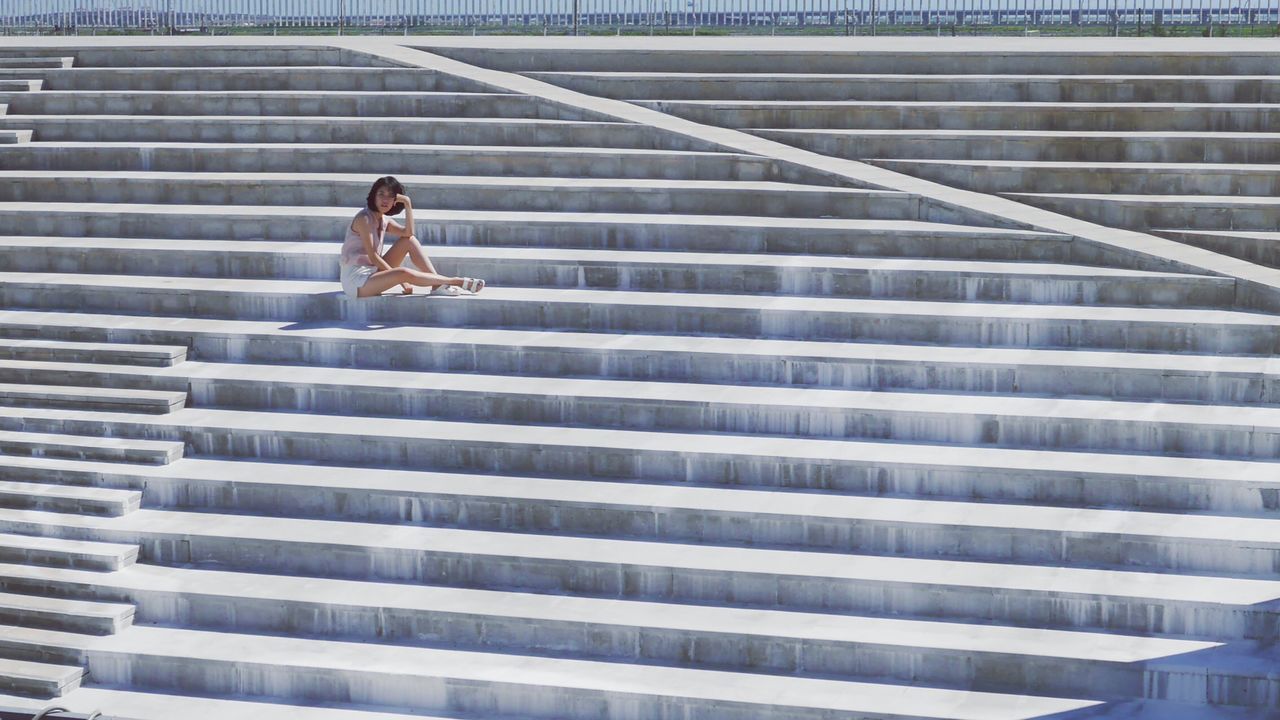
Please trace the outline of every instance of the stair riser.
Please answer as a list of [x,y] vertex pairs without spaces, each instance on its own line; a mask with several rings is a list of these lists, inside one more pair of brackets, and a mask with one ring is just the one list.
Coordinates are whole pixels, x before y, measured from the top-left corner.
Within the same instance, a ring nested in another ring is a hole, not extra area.
[[[182,44],[173,46],[87,46],[59,49],[56,54],[75,57],[75,66],[93,68],[201,68],[243,66],[284,68],[304,66],[396,67],[377,55],[358,51],[322,46],[300,47],[247,46],[240,44],[222,47]],[[31,57],[49,57],[49,48],[8,47],[4,52],[4,57],[14,58]]]
[[977,619],[991,622],[1031,624],[1037,627],[1083,628],[1229,638],[1274,639],[1280,631],[1280,610],[1265,606],[1243,606],[1083,594],[966,587],[919,582],[891,582],[661,567],[603,561],[514,558],[302,542],[272,543],[267,553],[262,540],[129,531],[89,530],[32,522],[3,522],[4,529],[74,538],[138,544],[144,561],[155,564],[207,564],[228,570],[439,584],[460,587],[499,589],[517,587],[527,591],[712,604],[775,607],[786,609]]
[[344,148],[136,148],[128,147],[72,148],[32,146],[5,152],[7,170],[96,170],[176,172],[323,172],[334,173],[367,172],[373,177],[389,174],[434,174],[539,177],[646,178],[759,181],[788,179],[782,171],[775,170],[762,158],[727,155],[674,156],[670,155],[646,156],[598,153],[551,153],[534,150],[501,149],[374,147],[354,149]]
[[[0,635],[0,656],[21,661],[73,666],[78,665],[83,666],[86,662],[83,652],[76,648],[70,647],[63,647]],[[0,580],[0,587],[4,582]]]
[[[683,223],[606,221],[573,222],[568,220],[542,222],[475,219],[459,220],[433,219],[427,210],[415,218],[415,234],[426,245],[648,250],[715,251],[828,255],[862,255],[886,257],[928,257],[940,259],[1011,260],[1062,262],[1070,259],[1074,243],[1052,236],[991,235],[981,232],[936,233],[870,229],[740,226]],[[164,214],[121,211],[116,213],[67,211],[54,217],[42,212],[0,210],[0,233],[25,236],[73,236],[153,238],[340,242],[349,218],[304,214],[273,222],[258,214]]]
[[123,557],[112,555],[95,555],[63,552],[52,550],[21,549],[0,547],[0,562],[54,567],[113,572],[134,563],[135,557]]
[[13,360],[45,362],[120,364],[154,367],[168,367],[187,360],[185,354],[174,356],[164,353],[140,353],[124,351],[79,349],[75,348],[15,347],[0,347],[0,360]]
[[[1071,417],[971,414],[954,411],[908,411],[889,408],[835,408],[798,405],[634,399],[636,398],[544,395],[533,393],[468,392],[444,388],[416,388],[408,393],[403,388],[173,377],[155,381],[145,376],[45,369],[0,368],[0,380],[13,383],[62,384],[166,390],[188,385],[194,406],[328,414],[431,418],[456,421],[612,427],[645,431],[718,432],[824,438],[881,439],[893,441],[1078,450],[1083,449],[1182,455],[1269,458],[1280,454],[1280,429],[1247,425],[1211,426],[1150,420],[1112,420],[1099,417]],[[122,408],[131,412],[145,412],[144,408],[105,403],[92,409]],[[31,406],[58,407],[68,403],[30,402]]]
[[72,67],[73,62],[73,58],[67,57],[27,58],[20,58],[6,57],[0,58],[0,68],[67,68]]
[[1226,206],[1209,204],[1189,205],[1182,203],[1163,205],[1157,202],[1133,203],[1123,201],[1062,198],[1015,198],[1053,211],[1115,227],[1125,227],[1145,230],[1151,228],[1179,228],[1213,230],[1273,231],[1280,227],[1280,205]]
[[70,498],[33,495],[0,490],[0,507],[52,512],[115,517],[121,516],[135,509],[139,506],[119,502],[90,500],[85,498]]
[[64,685],[57,682],[31,678],[23,678],[0,675],[0,693],[43,699],[50,699],[59,697],[79,687],[79,680],[69,685]]
[[0,393],[0,407],[27,407],[64,408],[110,412],[120,412],[154,414],[166,414],[181,409],[182,405],[165,405],[148,402],[130,402],[107,399],[95,400],[87,400],[83,398],[70,398],[51,395],[41,396],[13,396]]
[[[0,588],[29,590],[60,597],[88,598],[136,603],[139,622],[201,629],[290,634],[348,640],[414,644],[487,652],[516,652],[620,662],[673,664],[709,669],[924,682],[934,685],[990,692],[1013,692],[1063,696],[1122,697],[1142,694],[1142,672],[1136,667],[1114,662],[1040,657],[998,652],[965,652],[857,642],[695,631],[585,622],[329,604],[298,599],[285,603],[235,597],[113,588],[73,583],[0,578]],[[77,659],[79,654],[64,649],[54,657]]]
[[[787,192],[742,189],[569,187],[565,186],[471,185],[463,181],[457,184],[407,185],[406,191],[414,198],[416,211],[486,209],[508,212],[561,212],[771,216],[786,217],[832,217],[866,219],[919,219],[922,214],[921,199],[902,194],[845,194],[820,191]],[[84,203],[182,204],[209,206],[230,205],[317,206],[358,208],[365,200],[371,181],[284,181],[118,178],[0,178],[0,202],[41,202],[53,197],[73,198]]]
[[1227,137],[1179,138],[1164,137],[1144,138],[1094,138],[1075,136],[1051,137],[986,136],[978,137],[938,137],[914,136],[834,135],[758,130],[753,132],[763,137],[798,146],[818,153],[853,159],[880,158],[1086,162],[1238,163],[1280,163],[1280,146],[1269,136],[1250,138]]
[[[594,720],[605,717],[645,720],[677,716],[727,720],[749,717],[764,720],[827,720],[833,717],[829,710],[777,705],[747,704],[671,696],[642,695],[613,691],[580,690],[561,686],[438,678],[428,681],[417,675],[395,675],[378,672],[287,667],[246,661],[223,662],[90,651],[89,669],[96,682],[159,688],[214,695],[257,696],[321,702],[399,706],[425,712],[448,711],[491,717],[503,716],[573,720]],[[859,713],[859,717],[882,720],[900,716]]]
[[35,138],[42,142],[206,142],[229,143],[306,143],[428,145],[483,145],[708,150],[710,145],[640,125],[615,124],[611,125],[542,126],[519,123],[398,122],[389,120],[326,118],[322,121],[258,119],[232,120],[140,118],[108,121],[92,118],[68,119],[0,118],[0,128],[36,130]]
[[[638,460],[601,448],[586,453],[605,460],[598,469],[562,456],[545,463],[540,456],[509,454],[498,463],[466,462],[440,454],[446,465],[428,456],[414,460],[421,469],[472,469],[478,472],[531,472],[554,477],[591,475],[598,479],[638,479],[654,482],[686,482],[754,488],[774,487],[864,494],[995,500],[1074,507],[1082,505],[1141,508],[1151,510],[1202,510],[1259,514],[1280,510],[1280,490],[1276,486],[1198,479],[1095,473],[1061,473],[953,467],[941,468],[884,463],[779,461],[762,457],[753,462],[726,456],[686,457],[681,462],[656,453]],[[160,507],[233,506],[275,503],[277,489],[235,485],[191,478],[164,480],[129,473],[126,468],[110,471],[0,465],[0,479],[145,490],[147,504]],[[349,499],[316,488],[306,498],[284,499],[301,511],[336,516],[406,518],[403,502],[393,496],[378,496],[366,493]],[[249,454],[265,451],[251,448]]]
[[[550,75],[534,72],[533,77],[585,93],[619,99],[706,100],[840,101],[852,99],[871,101],[1005,102],[1142,103],[1274,103],[1280,101],[1280,82],[1273,78],[1151,78],[1136,82],[1118,82],[1111,78],[1059,78],[1055,77],[1009,80],[990,77],[963,79],[952,77],[874,77],[858,79],[803,78],[775,80],[732,77],[723,79],[645,78],[599,78]],[[48,81],[49,89],[62,89],[52,80]]]
[[1280,123],[1280,108],[1137,108],[1006,107],[1002,108],[891,106],[816,107],[788,108],[714,106],[644,101],[642,105],[698,122],[729,128],[825,129],[1011,130],[1149,132],[1269,132]]
[[1033,49],[1013,51],[1007,45],[989,52],[947,51],[930,46],[929,51],[877,49],[876,53],[858,49],[837,49],[827,44],[807,50],[794,45],[780,51],[755,45],[748,49],[717,46],[714,52],[656,52],[648,47],[617,46],[531,51],[523,47],[500,48],[489,44],[475,47],[438,47],[437,52],[459,61],[510,72],[551,71],[574,72],[737,73],[823,73],[941,75],[967,74],[990,75],[1026,74],[1031,75],[1270,75],[1274,69],[1274,55],[1268,51],[1248,52],[1242,48],[1230,53],[1192,52],[1089,52],[1053,50],[1043,45]]
[[1280,708],[1280,678],[1276,678],[1273,672],[1270,677],[1225,677],[1203,669],[1195,671],[1168,671],[1156,669],[1146,671],[1144,696],[1198,705],[1243,705],[1258,708]]
[[36,443],[24,441],[14,441],[0,440],[0,455],[8,455],[86,460],[93,461],[150,464],[167,464],[177,459],[176,453],[160,452],[135,448],[122,447],[118,448],[85,446],[70,444]]
[[1201,195],[1250,196],[1273,197],[1280,194],[1280,173],[1261,169],[1241,172],[1216,172],[1209,167],[1195,169],[1139,171],[1110,170],[1092,167],[1077,169],[1036,167],[1031,169],[1017,168],[979,168],[887,160],[876,164],[921,178],[986,193],[1022,192],[1108,194]]
[[[485,278],[492,286],[546,287],[673,292],[733,293],[963,301],[1142,306],[1232,307],[1235,290],[1230,282],[1188,278],[1112,279],[1015,276],[997,274],[925,272],[906,270],[865,271],[806,267],[712,266],[676,266],[635,262],[623,264],[446,258],[432,259],[438,272],[448,275]],[[126,274],[186,277],[223,277],[338,281],[336,245],[332,255],[309,252],[216,251],[190,252],[178,245],[171,250],[71,248],[58,252],[33,251],[30,247],[0,247],[0,260],[10,272],[47,272]]]
[[316,91],[320,90],[359,91],[459,92],[479,89],[471,83],[427,70],[411,68],[380,68],[373,70],[358,68],[283,68],[242,66],[238,67],[205,67],[194,70],[187,68],[102,68],[80,67],[70,69],[0,70],[0,79],[19,78],[39,78],[44,80],[44,90],[128,90],[167,91],[260,91],[271,90]]
[[0,103],[8,103],[13,115],[192,115],[364,117],[429,117],[526,118],[565,120],[585,120],[587,113],[568,107],[555,105],[531,96],[505,95],[422,95],[344,94],[340,92],[307,95],[231,93],[90,92],[50,93],[0,93]]
[[158,289],[142,293],[95,285],[68,286],[14,281],[0,287],[0,303],[9,308],[77,310],[93,306],[97,311],[147,315],[287,321],[337,320],[487,327],[558,329],[590,332],[708,334],[764,338],[849,341],[925,342],[977,346],[1043,347],[1247,354],[1274,354],[1278,336],[1270,326],[1177,324],[1154,322],[1027,318],[1016,320],[974,317],[939,318],[871,312],[823,312],[818,309],[744,309],[639,305],[600,306],[589,302],[540,302],[445,298],[407,298],[391,296],[355,300],[342,296],[336,282],[330,295],[260,295],[209,290]]
[[1161,232],[1156,234],[1191,245],[1270,267],[1280,267],[1280,244],[1273,239],[1203,235],[1191,233]]
[[48,612],[11,610],[0,607],[0,622],[11,625],[48,629],[63,632],[102,636],[115,634],[127,628],[131,622],[131,618],[122,619],[76,615]]

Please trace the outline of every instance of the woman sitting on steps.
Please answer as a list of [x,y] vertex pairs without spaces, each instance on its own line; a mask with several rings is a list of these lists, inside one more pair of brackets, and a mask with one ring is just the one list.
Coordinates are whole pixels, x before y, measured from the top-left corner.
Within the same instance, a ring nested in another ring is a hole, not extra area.
[[[401,285],[404,294],[413,293],[413,286],[422,286],[441,294],[458,294],[458,287],[472,293],[478,292],[486,285],[481,279],[452,277],[438,274],[413,233],[413,211],[410,198],[405,195],[403,185],[393,177],[387,176],[376,180],[366,199],[366,208],[360,211],[350,223],[341,249],[340,262],[341,281],[344,292],[350,297],[375,297],[393,286]],[[383,240],[387,233],[400,238],[382,255]],[[406,213],[403,227],[389,217],[399,214],[402,210]],[[407,256],[417,268],[399,267]]]

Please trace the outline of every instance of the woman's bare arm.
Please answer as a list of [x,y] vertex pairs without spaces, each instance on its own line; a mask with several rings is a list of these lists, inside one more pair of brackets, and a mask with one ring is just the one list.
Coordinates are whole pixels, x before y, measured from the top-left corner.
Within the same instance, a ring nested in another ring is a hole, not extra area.
[[414,236],[414,228],[413,209],[410,198],[407,195],[401,194],[396,195],[396,201],[402,203],[405,209],[405,221],[403,227],[403,232],[402,237]]

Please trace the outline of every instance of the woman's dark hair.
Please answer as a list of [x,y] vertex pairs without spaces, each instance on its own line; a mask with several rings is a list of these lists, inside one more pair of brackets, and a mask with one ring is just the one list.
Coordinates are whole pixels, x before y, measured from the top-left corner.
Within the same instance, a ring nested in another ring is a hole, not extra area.
[[[366,199],[366,207],[373,212],[378,212],[375,202],[375,198],[378,191],[384,187],[389,187],[395,194],[406,194],[403,186],[394,176],[384,176],[375,181]],[[403,203],[396,202],[387,214],[391,216],[395,216],[401,213],[404,209]]]

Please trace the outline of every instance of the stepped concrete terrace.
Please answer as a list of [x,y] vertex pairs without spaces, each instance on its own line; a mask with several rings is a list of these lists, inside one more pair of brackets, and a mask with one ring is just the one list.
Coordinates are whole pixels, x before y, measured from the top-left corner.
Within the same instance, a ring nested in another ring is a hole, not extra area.
[[[62,706],[125,718],[722,720],[1025,719],[1258,720],[1280,716],[1280,276],[1274,199],[1280,50],[1251,41],[519,38],[99,39],[5,39],[0,65],[0,707]],[[488,279],[478,296],[342,297],[335,261],[341,235],[374,177],[398,174],[415,200],[417,233],[443,272]]]

